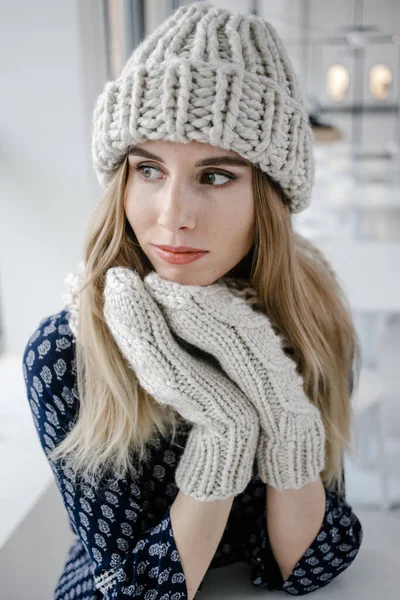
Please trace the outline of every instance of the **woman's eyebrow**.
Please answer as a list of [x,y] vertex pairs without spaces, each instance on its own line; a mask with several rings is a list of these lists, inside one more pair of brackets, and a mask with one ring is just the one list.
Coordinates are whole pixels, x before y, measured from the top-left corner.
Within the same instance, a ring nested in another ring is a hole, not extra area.
[[[195,163],[195,167],[202,166],[221,165],[225,164],[235,166],[249,167],[251,164],[250,162],[240,158],[231,156],[217,156],[203,159]],[[161,158],[150,152],[142,148],[135,146],[131,146],[129,150],[129,155],[131,156],[135,155],[158,161],[163,162]]]

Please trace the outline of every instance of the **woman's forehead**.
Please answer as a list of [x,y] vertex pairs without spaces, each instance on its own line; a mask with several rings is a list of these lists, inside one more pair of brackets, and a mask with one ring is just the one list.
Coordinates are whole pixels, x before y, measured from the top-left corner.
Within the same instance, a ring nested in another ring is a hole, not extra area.
[[129,147],[128,152],[131,156],[135,155],[154,160],[164,161],[173,157],[177,160],[188,163],[193,163],[197,166],[207,166],[215,164],[223,164],[240,167],[251,167],[251,162],[237,153],[230,150],[193,140],[187,143],[178,142],[174,142],[166,140],[151,140]]

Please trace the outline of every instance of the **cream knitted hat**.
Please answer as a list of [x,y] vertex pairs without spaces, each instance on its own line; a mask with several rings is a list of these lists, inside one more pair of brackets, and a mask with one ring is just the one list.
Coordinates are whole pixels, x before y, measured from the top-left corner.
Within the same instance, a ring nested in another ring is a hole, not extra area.
[[120,77],[107,83],[95,106],[93,120],[92,157],[98,178],[103,187],[109,183],[116,168],[132,144],[161,139],[186,143],[195,140],[235,152],[253,163],[279,184],[288,199],[291,212],[297,213],[309,206],[314,178],[313,134],[297,77],[281,40],[272,26],[260,16],[236,13],[200,1],[181,7],[140,43],[128,60]]

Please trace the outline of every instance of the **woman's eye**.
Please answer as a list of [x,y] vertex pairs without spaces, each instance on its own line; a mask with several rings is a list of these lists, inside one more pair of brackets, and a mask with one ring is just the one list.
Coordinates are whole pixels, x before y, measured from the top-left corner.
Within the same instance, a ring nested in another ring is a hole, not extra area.
[[[226,174],[215,171],[209,171],[202,174],[201,179],[204,179],[205,183],[211,187],[222,187],[228,184],[228,182],[233,180],[237,177],[231,174]],[[151,178],[147,176],[147,171],[151,172],[151,170],[161,172],[157,167],[150,165],[142,164],[132,167],[137,171],[139,171],[144,179],[148,181],[151,181],[157,178]],[[225,178],[225,181],[219,182],[218,184],[218,178]]]
[[147,165],[140,165],[133,168],[143,174],[145,179],[149,179],[149,178],[145,176],[145,170],[152,170],[159,171],[159,169],[153,166]]
[[[236,178],[233,176],[217,172],[205,172],[203,175],[208,185],[213,185],[213,187],[219,187],[226,184],[227,183]],[[229,181],[221,182],[223,183],[218,183],[215,181],[215,177],[219,178],[218,177],[227,179]],[[212,184],[215,183],[215,185]]]

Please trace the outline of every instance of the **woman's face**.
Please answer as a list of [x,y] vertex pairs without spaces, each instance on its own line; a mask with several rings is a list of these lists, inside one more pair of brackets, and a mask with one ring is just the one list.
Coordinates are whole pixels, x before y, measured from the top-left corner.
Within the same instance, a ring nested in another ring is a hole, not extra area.
[[[249,251],[253,243],[252,231],[254,215],[251,163],[232,151],[227,151],[194,140],[186,144],[162,140],[145,142],[129,149],[129,173],[125,195],[125,213],[142,249],[158,274],[163,278],[186,285],[210,285],[227,273],[240,262]],[[154,245],[185,246],[208,251],[200,258],[191,262],[180,264],[169,263],[159,255]]]

